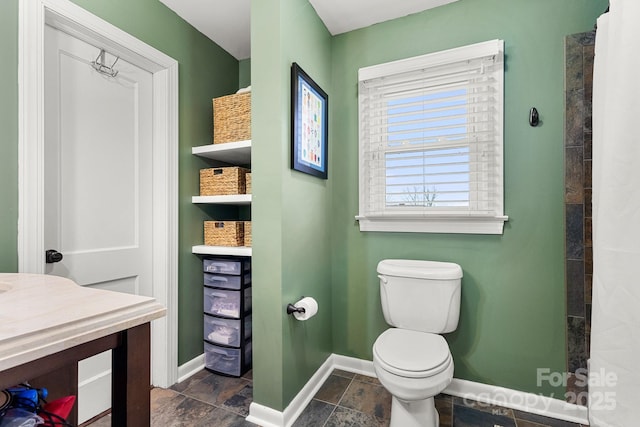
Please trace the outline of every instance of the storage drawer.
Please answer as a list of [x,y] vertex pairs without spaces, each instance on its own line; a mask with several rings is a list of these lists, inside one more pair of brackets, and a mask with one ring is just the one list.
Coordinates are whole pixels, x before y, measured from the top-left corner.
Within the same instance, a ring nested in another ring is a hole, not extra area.
[[204,312],[208,314],[235,318],[239,318],[243,312],[241,304],[244,298],[244,313],[250,311],[251,307],[251,288],[237,291],[216,289],[212,288],[204,287]]
[[[248,314],[245,318],[240,320],[219,318],[207,315],[204,315],[204,339],[212,343],[221,344],[229,346],[239,347],[242,342],[251,337],[252,325],[252,316]],[[241,330],[244,323],[244,331]]]
[[239,258],[205,258],[203,261],[203,272],[235,275],[239,275],[250,270],[251,268],[251,262],[250,258],[243,259]]
[[205,366],[208,369],[222,374],[234,376],[241,376],[250,368],[252,360],[252,355],[251,340],[244,344],[244,349],[240,348],[238,349],[222,347],[204,342]]
[[226,289],[240,289],[244,287],[244,285],[251,283],[251,273],[244,274],[244,276],[240,275],[226,275],[220,274],[204,273],[204,285],[210,287],[214,287]]

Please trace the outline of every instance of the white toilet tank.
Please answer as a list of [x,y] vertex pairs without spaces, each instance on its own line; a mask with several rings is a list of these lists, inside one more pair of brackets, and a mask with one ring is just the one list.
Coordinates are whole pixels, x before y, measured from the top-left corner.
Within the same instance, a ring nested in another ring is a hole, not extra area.
[[381,303],[385,320],[390,325],[395,327],[437,334],[451,332],[457,328],[459,318],[462,270],[460,266],[454,263],[414,260],[389,259],[380,261],[377,267],[378,276],[380,280]]

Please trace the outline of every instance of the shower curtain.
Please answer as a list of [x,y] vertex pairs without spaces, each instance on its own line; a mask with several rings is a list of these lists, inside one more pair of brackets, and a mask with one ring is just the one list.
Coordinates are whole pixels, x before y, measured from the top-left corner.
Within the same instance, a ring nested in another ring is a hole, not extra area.
[[598,20],[595,51],[593,109],[593,238],[594,260],[591,341],[591,358],[589,364],[589,418],[592,427],[631,427],[640,425],[640,319],[640,24],[640,0],[610,0],[610,13],[602,15]]

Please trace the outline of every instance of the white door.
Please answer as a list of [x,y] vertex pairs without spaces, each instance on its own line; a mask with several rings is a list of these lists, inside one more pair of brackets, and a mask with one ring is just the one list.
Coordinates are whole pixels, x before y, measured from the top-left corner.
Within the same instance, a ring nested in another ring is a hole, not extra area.
[[[99,56],[100,49],[47,25],[45,32],[45,214],[44,222],[45,248],[59,251],[63,256],[62,261],[47,264],[46,273],[70,278],[80,285],[149,296],[153,296],[152,287],[152,74],[120,59],[113,67],[119,72],[115,78],[97,71],[89,64]],[[79,422],[85,421],[110,407],[110,355],[106,353],[82,362],[79,367]],[[104,61],[110,67],[116,58],[106,53]]]

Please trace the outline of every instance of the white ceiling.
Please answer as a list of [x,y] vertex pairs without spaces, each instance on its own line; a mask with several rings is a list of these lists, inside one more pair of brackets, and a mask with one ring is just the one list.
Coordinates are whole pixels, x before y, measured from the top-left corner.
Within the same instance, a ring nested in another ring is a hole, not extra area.
[[332,35],[339,34],[408,15],[453,2],[458,0],[308,0],[312,5]]
[[237,59],[242,60],[250,57],[250,0],[159,0],[202,33],[211,39]]
[[[197,29],[239,60],[251,57],[250,42],[250,0],[159,0],[164,4]],[[308,0],[312,5],[332,35],[339,34],[422,11],[456,1],[458,0]]]

